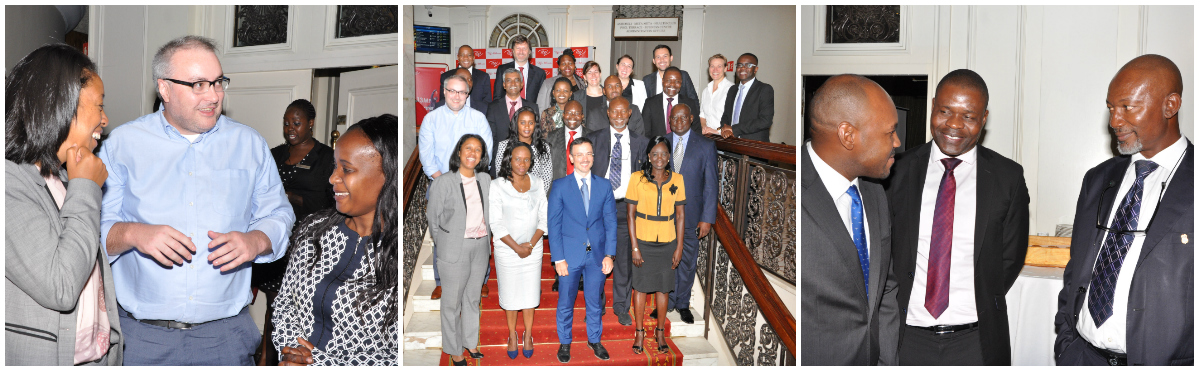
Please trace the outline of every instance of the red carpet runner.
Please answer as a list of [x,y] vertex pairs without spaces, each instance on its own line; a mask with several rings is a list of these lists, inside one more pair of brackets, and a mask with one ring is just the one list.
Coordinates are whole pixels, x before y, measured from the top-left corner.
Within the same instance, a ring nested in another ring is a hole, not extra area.
[[[530,331],[535,343],[533,357],[527,359],[520,353],[516,359],[509,359],[506,352],[508,332],[505,313],[499,306],[499,296],[494,259],[489,264],[493,267],[488,281],[489,297],[482,298],[479,343],[479,351],[486,356],[480,359],[471,359],[464,350],[463,355],[470,365],[507,366],[535,365],[550,366],[561,365],[556,356],[559,345],[556,324],[556,308],[559,293],[551,291],[554,275],[550,261],[549,246],[545,244],[542,273],[542,292],[540,305],[535,312],[534,324]],[[664,318],[668,346],[670,350],[666,353],[659,353],[653,336],[657,320],[648,316],[654,309],[653,297],[647,297],[644,321],[646,333],[642,355],[634,354],[632,348],[636,327],[620,325],[612,310],[612,279],[610,275],[605,284],[605,314],[602,319],[604,329],[601,341],[610,355],[610,360],[599,360],[587,345],[584,292],[578,292],[573,323],[573,342],[571,348],[571,359],[568,365],[604,365],[681,366],[683,356],[678,348],[670,339],[670,322]],[[518,313],[516,330],[519,338],[525,329],[522,316]],[[450,356],[442,352],[440,366],[450,366]],[[578,282],[570,285],[563,285],[561,289],[578,290]],[[521,346],[518,340],[518,351]]]

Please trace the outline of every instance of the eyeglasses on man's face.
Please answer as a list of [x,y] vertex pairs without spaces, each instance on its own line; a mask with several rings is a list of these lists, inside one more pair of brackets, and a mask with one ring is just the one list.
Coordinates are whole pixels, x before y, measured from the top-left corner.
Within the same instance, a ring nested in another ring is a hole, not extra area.
[[178,84],[192,87],[193,93],[198,94],[203,94],[208,92],[211,87],[215,87],[215,91],[222,92],[227,88],[230,82],[230,78],[223,76],[213,81],[198,80],[200,81],[190,82],[167,78],[161,78],[163,80]]

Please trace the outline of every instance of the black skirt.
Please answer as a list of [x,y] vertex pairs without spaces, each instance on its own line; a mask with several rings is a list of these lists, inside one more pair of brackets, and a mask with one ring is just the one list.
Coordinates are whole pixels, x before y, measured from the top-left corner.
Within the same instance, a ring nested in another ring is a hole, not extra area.
[[639,292],[644,293],[662,292],[667,294],[675,289],[675,271],[672,267],[672,257],[678,243],[674,240],[663,243],[648,242],[638,239],[638,246],[643,260],[642,267],[632,266],[632,287]]

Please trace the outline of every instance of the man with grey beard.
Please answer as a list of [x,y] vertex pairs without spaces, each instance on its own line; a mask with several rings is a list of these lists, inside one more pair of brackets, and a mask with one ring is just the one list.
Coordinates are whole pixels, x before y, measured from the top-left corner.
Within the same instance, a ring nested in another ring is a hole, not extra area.
[[1194,361],[1194,266],[1193,145],[1180,134],[1179,121],[1183,87],[1180,71],[1172,61],[1160,55],[1142,55],[1125,64],[1110,82],[1106,103],[1110,115],[1109,126],[1115,133],[1119,155],[1086,172],[1076,207],[1070,262],[1066,265],[1055,323],[1057,335],[1053,351],[1058,365],[1192,365]]

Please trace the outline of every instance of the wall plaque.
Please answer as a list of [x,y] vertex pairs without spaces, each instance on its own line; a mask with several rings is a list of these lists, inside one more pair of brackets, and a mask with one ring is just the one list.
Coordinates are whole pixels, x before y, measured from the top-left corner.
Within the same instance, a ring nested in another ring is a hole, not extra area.
[[614,18],[613,23],[613,37],[617,40],[652,40],[675,41],[680,39],[680,17],[665,17],[663,18]]

